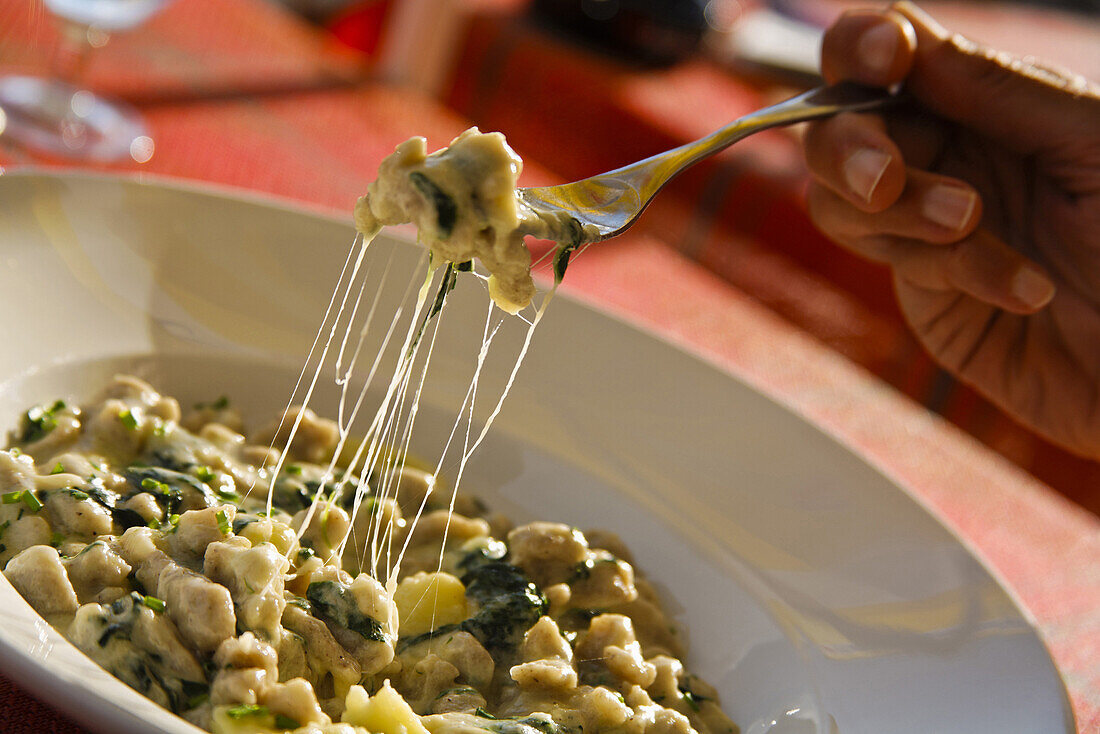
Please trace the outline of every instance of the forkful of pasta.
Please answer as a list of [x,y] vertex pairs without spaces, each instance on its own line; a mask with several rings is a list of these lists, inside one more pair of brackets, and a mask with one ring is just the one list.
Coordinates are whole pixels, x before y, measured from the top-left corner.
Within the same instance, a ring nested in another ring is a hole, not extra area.
[[820,87],[752,113],[698,140],[614,170],[572,183],[538,188],[516,188],[523,163],[499,133],[482,133],[474,127],[464,132],[447,147],[428,155],[424,138],[418,136],[403,143],[381,163],[377,177],[355,208],[356,227],[369,239],[384,225],[414,223],[435,264],[446,261],[465,268],[476,257],[489,272],[489,294],[501,309],[514,314],[528,305],[535,293],[529,252],[523,240],[528,235],[558,243],[554,259],[555,280],[560,281],[572,252],[580,246],[608,239],[628,229],[662,188],[683,170],[758,131],[852,111],[865,111],[881,107],[897,98],[889,92],[846,82]]

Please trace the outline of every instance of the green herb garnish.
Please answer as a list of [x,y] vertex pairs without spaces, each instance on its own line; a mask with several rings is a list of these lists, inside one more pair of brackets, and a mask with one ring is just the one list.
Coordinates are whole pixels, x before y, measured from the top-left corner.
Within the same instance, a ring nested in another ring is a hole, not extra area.
[[29,509],[33,512],[36,512],[44,506],[35,495],[33,491],[28,489],[4,494],[0,500],[4,504],[14,504],[21,501]]
[[37,497],[29,490],[23,490],[23,503],[27,509],[34,513],[42,510],[42,503],[38,501]]
[[289,465],[285,468],[285,472],[289,475],[302,475],[302,467],[299,465],[293,464]]
[[233,719],[238,719],[255,715],[264,715],[268,713],[268,708],[260,704],[241,704],[225,710],[226,715]]
[[131,409],[124,409],[119,414],[119,419],[126,428],[130,430],[136,430],[138,427],[138,422],[135,415]]
[[171,492],[172,488],[167,484],[150,477],[142,478],[140,485],[142,489],[159,494],[167,494]]
[[144,605],[156,612],[161,612],[165,611],[166,607],[165,601],[153,596],[145,595],[142,600]]
[[50,475],[55,475],[65,473],[65,469],[59,461],[53,468],[50,472]]
[[217,510],[216,516],[219,528],[223,535],[228,535],[231,530],[230,524],[224,510]]
[[209,482],[214,480],[216,476],[213,470],[207,466],[199,466],[196,470],[196,475],[199,480],[203,482]]
[[65,537],[62,533],[58,532],[52,533],[50,538],[49,543],[52,547],[57,548],[64,542]]

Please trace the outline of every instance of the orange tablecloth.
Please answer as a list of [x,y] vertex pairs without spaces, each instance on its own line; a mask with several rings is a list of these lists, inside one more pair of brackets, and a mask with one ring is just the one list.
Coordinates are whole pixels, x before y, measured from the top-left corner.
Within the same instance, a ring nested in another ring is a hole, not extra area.
[[[650,328],[717,363],[830,430],[926,502],[996,569],[1035,617],[1071,692],[1081,731],[1100,730],[1100,520],[926,411],[737,287],[673,248],[656,228],[593,248],[571,265],[565,286],[571,293]],[[412,133],[425,134],[432,146],[443,145],[469,122],[434,101],[371,81],[361,60],[262,0],[179,0],[137,32],[117,39],[92,57],[86,79],[93,89],[133,100],[144,112],[158,147],[151,162],[116,167],[262,191],[347,212],[382,158]],[[55,39],[51,25],[26,0],[0,0],[0,71],[42,71]],[[0,703],[5,711],[5,732],[82,731],[8,681],[0,680]],[[0,168],[12,169],[26,165],[66,165],[63,161],[38,159],[9,145],[0,135]],[[544,168],[528,163],[525,184],[553,179]]]

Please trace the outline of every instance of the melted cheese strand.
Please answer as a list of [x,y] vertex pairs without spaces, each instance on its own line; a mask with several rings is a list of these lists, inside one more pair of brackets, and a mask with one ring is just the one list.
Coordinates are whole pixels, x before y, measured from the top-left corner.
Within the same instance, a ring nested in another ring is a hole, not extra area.
[[[489,328],[494,306],[490,303],[483,332],[482,346],[479,352],[477,366],[469,388],[466,394],[469,400],[462,452],[464,456],[468,453],[471,429],[473,424],[477,393],[477,387],[482,367],[493,339],[498,332],[503,322],[499,322],[490,335]],[[457,497],[457,480],[455,485],[452,489],[448,504],[448,518],[441,541],[440,550],[437,566],[437,571],[442,570],[445,554],[446,542],[449,532],[450,519],[453,515],[454,507]],[[452,437],[462,419],[462,412],[461,408],[452,432]],[[436,470],[437,474],[441,469],[445,454],[441,458]]]
[[[408,283],[381,344],[376,353],[364,383],[361,388],[349,421],[349,429],[354,422],[372,384],[404,309],[404,304],[418,279],[415,275]],[[348,465],[334,490],[335,494],[339,495],[354,474],[353,470],[361,455],[362,447],[367,444],[368,437],[364,436],[355,455]],[[328,468],[329,473],[333,472],[346,444],[347,434],[342,434],[335,449]],[[422,257],[417,266],[417,272],[426,261]],[[381,283],[377,292],[381,294]]]
[[[349,466],[349,473],[354,470],[365,446],[371,445],[373,451],[376,444],[373,437],[379,426],[384,423],[384,417],[388,410],[408,362],[408,356],[413,340],[417,325],[417,318],[427,302],[427,296],[432,280],[432,273],[429,271],[419,291],[409,330],[402,348],[401,357],[382,402],[368,431]],[[309,507],[298,532],[299,540],[309,525],[316,511],[320,496],[320,491]],[[373,462],[368,462],[364,467],[373,466]],[[368,452],[369,459],[372,452]]]
[[[425,495],[415,516],[410,522],[403,546],[393,567],[390,572],[395,578],[400,572],[400,564],[403,559],[414,532],[423,513],[430,495],[434,488],[435,479],[440,473],[454,437],[468,405],[469,419],[467,425],[467,438],[470,424],[473,418],[474,402],[476,395],[476,388],[489,347],[499,330],[502,321],[490,333],[489,326],[494,307],[490,300],[483,334],[482,345],[479,352],[474,373],[467,391],[459,408],[457,417],[442,451],[435,470],[432,475],[433,481]],[[441,546],[441,558],[439,570],[442,563],[443,546]],[[454,496],[452,491],[452,505]],[[447,526],[449,527],[449,516]]]
[[[392,463],[393,467],[403,466],[407,458],[415,420],[419,408],[419,404],[442,318],[442,309],[436,316],[431,339],[429,343],[419,381],[410,408],[406,429],[402,438],[403,444],[398,454],[398,460]],[[391,578],[396,579],[399,574],[400,563],[404,553],[404,546],[396,563],[392,559],[392,550],[393,530],[392,525],[387,528],[389,535],[389,540],[387,544],[387,565],[390,569],[387,574],[387,580]],[[394,485],[393,499],[396,503],[399,488],[398,471],[389,471],[390,481]],[[379,523],[381,522],[379,510]]]
[[295,437],[320,375],[338,325],[346,306],[347,300],[359,271],[371,240],[357,237],[355,241],[360,243],[359,251],[339,308],[333,321],[315,371],[302,403],[302,408],[296,416],[286,441],[284,449],[280,454],[272,471],[266,503],[266,515],[271,516],[274,486]]
[[[275,438],[285,425],[286,417],[294,402],[309,365],[331,313],[339,293],[339,289],[362,235],[357,234],[352,243],[327,307],[312,344],[309,350],[286,406],[283,411],[274,434],[268,448],[273,449]],[[255,486],[254,482],[243,495],[247,498]],[[271,493],[275,478],[273,475],[269,489],[269,494]]]
[[[337,423],[342,426],[344,422],[344,414],[346,402],[348,381],[354,365],[354,357],[347,371],[342,368],[349,340],[358,314],[365,288],[373,268],[373,262],[368,267],[355,298],[334,364],[334,384],[340,388],[340,397],[337,410]],[[361,345],[365,334],[369,328],[374,312],[374,307],[369,310],[365,325],[360,330],[360,335],[357,344]],[[376,293],[374,304],[377,304],[378,294]]]
[[504,388],[493,410],[484,424],[480,433],[474,444],[463,454],[455,484],[456,491],[468,460],[481,444],[499,413],[504,401],[512,386],[522,363],[529,349],[534,332],[541,320],[549,303],[556,291],[556,284],[547,294],[538,308],[525,336],[524,342]]
[[[447,278],[452,272],[448,269],[440,283],[440,291],[436,299],[440,307],[426,313],[412,342],[407,337],[395,374],[395,378],[368,434],[371,448],[363,467],[385,466],[387,457],[392,459],[398,452],[393,451],[400,442],[407,448],[408,439],[400,440],[397,430],[404,407],[408,384],[424,331],[429,321],[438,316],[446,297],[448,286]],[[371,522],[372,531],[370,535],[371,569],[376,572],[380,558],[379,544],[387,539],[387,534],[392,528],[380,529],[382,504],[389,495],[389,483],[392,479],[392,473],[382,473],[382,486],[375,493],[376,502]],[[352,523],[358,512],[369,473],[365,471],[361,475],[353,506]],[[401,435],[411,434],[411,421],[415,419],[415,408],[419,401],[420,390],[418,389],[415,400]],[[433,273],[429,272],[421,292],[422,301],[418,302],[417,315],[426,299],[427,286],[431,284]],[[369,442],[364,439],[348,471],[357,464],[362,448]],[[426,359],[420,382],[421,389],[426,376],[428,363]],[[410,336],[418,321],[414,318],[410,325]],[[438,317],[432,339],[432,345],[438,330]],[[346,545],[346,535],[341,544],[341,553]],[[380,432],[378,433],[379,418],[383,418]],[[387,552],[392,552],[392,547],[387,541]],[[404,462],[404,454],[399,461]]]

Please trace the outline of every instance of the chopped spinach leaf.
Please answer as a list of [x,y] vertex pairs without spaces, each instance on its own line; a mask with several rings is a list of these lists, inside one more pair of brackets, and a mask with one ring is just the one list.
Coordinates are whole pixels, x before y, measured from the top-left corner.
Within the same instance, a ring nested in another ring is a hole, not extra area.
[[694,693],[692,690],[684,686],[680,686],[679,690],[682,695],[683,700],[687,703],[692,710],[696,712],[700,710],[700,703],[711,699],[709,697]]
[[451,236],[458,219],[458,207],[454,199],[447,194],[436,184],[421,172],[415,171],[408,175],[414,186],[435,209],[437,224],[437,234],[442,240]]
[[146,526],[147,522],[145,518],[134,510],[123,508],[112,508],[112,517],[113,521],[119,524],[124,530],[133,527]]
[[191,696],[186,703],[186,709],[194,709],[206,702],[209,698],[209,693],[205,690],[204,692]]
[[31,443],[42,439],[57,426],[56,414],[67,407],[64,401],[58,400],[48,407],[38,406],[29,409],[23,416],[19,430],[15,437],[17,441],[24,443]]
[[466,595],[479,604],[479,611],[473,617],[456,624],[443,626],[431,632],[401,640],[401,650],[435,637],[461,630],[469,632],[492,653],[513,648],[522,638],[523,633],[547,611],[548,603],[539,588],[525,576],[519,568],[495,556],[500,550],[495,546],[470,551],[459,563],[459,567],[466,570],[461,579],[466,588]]
[[215,400],[208,403],[200,402],[194,404],[194,408],[197,410],[210,409],[218,411],[223,410],[229,407],[230,403],[229,399],[226,395],[222,395]]
[[299,728],[299,722],[283,714],[276,714],[274,718],[274,724],[277,729],[292,730]]
[[238,493],[231,491],[220,489],[214,489],[215,496],[220,500],[236,504],[241,502],[242,498]]
[[212,489],[188,473],[156,466],[144,466],[132,465],[124,472],[128,482],[134,489],[126,496],[126,500],[142,492],[148,492],[154,495],[158,501],[158,505],[168,513],[178,512],[183,505],[185,494],[199,497],[203,505],[209,506],[217,504],[217,499]]
[[546,612],[548,603],[538,587],[526,577],[519,568],[502,560],[487,558],[481,551],[467,555],[461,563],[466,570],[461,579],[466,588],[466,595],[479,604],[480,609],[475,616],[461,623],[465,629],[479,639],[490,651],[506,649],[515,645],[524,632]]
[[338,626],[355,632],[367,640],[385,642],[385,637],[381,624],[373,618],[362,613],[348,587],[335,581],[319,581],[308,584],[306,597],[313,606],[318,616],[325,618]]
[[496,734],[566,734],[570,730],[551,719],[545,719],[534,715],[521,718],[507,718],[495,719],[483,725],[483,728]]

